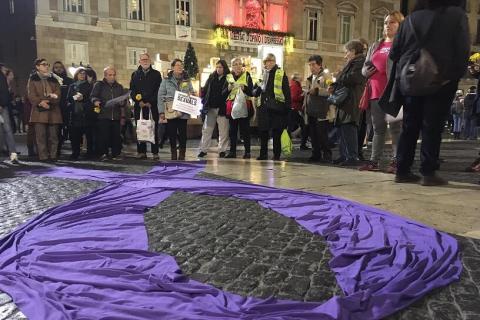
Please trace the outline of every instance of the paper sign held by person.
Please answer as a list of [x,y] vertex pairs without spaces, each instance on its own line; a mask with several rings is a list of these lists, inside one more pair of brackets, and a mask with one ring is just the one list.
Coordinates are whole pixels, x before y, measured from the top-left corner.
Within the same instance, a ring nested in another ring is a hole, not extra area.
[[186,94],[176,90],[173,103],[173,109],[185,113],[190,114],[192,118],[197,118],[201,113],[202,105],[201,98],[191,95]]

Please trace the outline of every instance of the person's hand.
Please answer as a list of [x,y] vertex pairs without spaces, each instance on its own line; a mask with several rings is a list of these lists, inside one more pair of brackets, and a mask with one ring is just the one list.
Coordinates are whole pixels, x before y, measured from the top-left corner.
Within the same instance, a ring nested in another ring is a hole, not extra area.
[[99,101],[95,101],[94,106],[99,108],[101,106],[101,102]]
[[370,65],[366,70],[366,77],[369,78],[375,73],[377,72],[377,70],[375,66],[374,65]]
[[47,100],[42,100],[39,104],[39,106],[43,108],[48,110],[49,108],[50,110],[50,106]]
[[330,85],[327,89],[327,90],[329,94],[333,94],[335,90],[334,86]]
[[140,100],[139,105],[141,108],[145,107],[145,104],[142,100],[141,102]]
[[50,93],[48,96],[48,98],[57,99],[58,99],[58,95],[54,93]]

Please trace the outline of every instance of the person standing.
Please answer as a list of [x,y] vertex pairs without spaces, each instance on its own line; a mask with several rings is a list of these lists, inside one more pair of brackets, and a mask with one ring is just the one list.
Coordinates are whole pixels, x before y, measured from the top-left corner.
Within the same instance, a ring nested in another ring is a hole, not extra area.
[[247,116],[243,118],[234,119],[230,117],[229,121],[230,125],[229,135],[230,137],[230,150],[226,158],[236,158],[237,136],[238,131],[240,131],[240,135],[244,143],[245,152],[244,153],[243,159],[250,159],[251,155],[251,142],[250,119],[253,115],[253,105],[250,98],[253,96],[253,82],[250,73],[244,70],[243,61],[239,58],[234,58],[232,61],[232,73],[226,76],[228,85],[227,90],[228,94],[227,103],[233,106],[236,96],[239,94],[240,90],[244,93],[246,100],[246,106],[248,110]]
[[[140,65],[136,71],[132,73],[130,84],[131,97],[135,103],[134,106],[134,113],[135,121],[140,120],[140,112],[142,112],[143,119],[150,119],[150,113],[155,124],[155,143],[151,143],[151,150],[154,160],[159,160],[159,139],[158,132],[159,120],[158,105],[157,107],[158,92],[162,79],[160,72],[152,68],[151,59],[148,53],[142,53],[139,57],[139,65]],[[137,142],[137,159],[147,159],[147,147],[146,142]]]
[[8,70],[4,64],[0,64],[0,130],[2,130],[2,134],[10,154],[10,161],[14,164],[18,164],[18,156],[16,150],[16,146],[13,133],[8,106],[10,102],[10,92],[8,83],[7,78],[7,72]]
[[271,135],[273,138],[273,160],[277,161],[280,160],[281,150],[281,135],[283,131],[287,126],[289,109],[291,104],[291,96],[288,78],[283,70],[276,63],[276,58],[274,54],[269,53],[263,61],[264,65],[264,73],[262,85],[255,88],[255,96],[261,96],[261,105],[257,110],[258,128],[260,132],[261,145],[260,154],[257,160],[268,160],[268,142]]
[[329,110],[329,106],[326,102],[326,98],[329,94],[327,90],[328,86],[326,84],[326,75],[323,68],[323,58],[317,54],[310,57],[308,62],[311,73],[310,77],[307,78],[307,92],[305,100],[305,110],[308,116],[307,120],[310,130],[310,134],[312,145],[312,154],[309,160],[313,162],[320,161],[330,162],[332,159],[332,153],[329,145],[328,134],[329,122],[327,118],[327,114]]
[[462,5],[463,0],[424,0],[417,2],[413,11],[402,24],[390,50],[390,58],[397,63],[396,74],[396,80],[400,81],[401,71],[411,58],[410,52],[418,47],[416,38],[423,39],[422,47],[431,54],[439,69],[439,74],[443,83],[434,93],[420,96],[411,96],[400,90],[404,103],[404,114],[403,127],[398,146],[397,159],[397,169],[395,183],[408,183],[420,181],[420,177],[412,173],[411,169],[414,159],[417,142],[420,132],[422,136],[420,172],[422,176],[421,184],[425,186],[441,185],[449,183],[435,173],[439,168],[439,156],[443,127],[450,110],[450,106],[458,86],[459,80],[466,72],[470,48],[468,21]]
[[49,64],[44,58],[35,59],[35,71],[31,74],[27,85],[28,93],[28,98],[32,106],[30,121],[34,126],[35,130],[35,137],[39,160],[42,161],[56,161],[58,157],[58,145],[59,127],[63,124],[62,113],[60,106],[61,92],[60,84],[55,76],[49,72]]
[[460,139],[463,125],[464,115],[464,106],[462,94],[463,94],[462,90],[457,90],[456,95],[452,103],[451,108],[451,112],[453,119],[453,130],[452,130],[454,137],[454,139]]
[[118,160],[121,152],[121,126],[125,123],[126,101],[115,103],[109,103],[110,100],[120,97],[124,94],[124,88],[116,80],[116,71],[114,67],[110,66],[104,69],[104,80],[95,83],[91,95],[91,100],[95,108],[98,112],[97,131],[97,152],[99,153],[101,162],[107,160],[109,152],[111,146],[111,160]]
[[346,65],[338,76],[335,86],[335,90],[342,88],[347,88],[349,93],[347,99],[342,104],[337,106],[337,114],[335,120],[335,124],[339,129],[340,141],[339,146],[341,157],[345,160],[339,164],[345,166],[353,166],[359,164],[358,153],[358,128],[360,124],[360,113],[359,104],[365,85],[366,80],[361,71],[365,60],[363,53],[363,46],[360,41],[354,40],[349,42],[345,46],[345,55]]
[[308,127],[305,123],[303,106],[304,102],[304,93],[301,84],[301,79],[299,73],[294,73],[291,78],[290,83],[290,87],[292,103],[290,112],[289,113],[288,130],[290,134],[299,128],[300,128],[301,132],[301,141],[300,150],[311,150],[307,145],[308,135]]
[[[196,95],[188,75],[184,70],[184,66],[182,60],[178,59],[174,59],[171,64],[172,70],[168,73],[168,77],[161,83],[158,95],[158,106],[160,118],[164,118],[166,113],[173,102],[176,90],[187,94]],[[187,122],[190,117],[189,114],[178,112],[178,118],[167,119],[167,131],[169,136],[171,152],[171,160],[185,160],[187,140]],[[177,136],[179,143],[179,149],[177,154]]]
[[61,151],[64,141],[69,140],[69,125],[70,123],[68,106],[67,97],[69,86],[74,82],[72,78],[68,77],[64,64],[60,61],[56,61],[53,65],[52,70],[53,74],[57,79],[61,86],[61,95],[59,104],[61,109],[62,114],[62,118],[64,122],[63,125],[60,126],[57,153],[57,158],[60,157]]
[[386,114],[380,107],[378,102],[386,87],[392,66],[392,62],[389,58],[389,54],[392,46],[393,41],[404,18],[403,14],[397,11],[392,11],[384,18],[384,37],[372,45],[369,50],[362,71],[363,74],[368,80],[367,86],[371,89],[368,92],[369,109],[374,132],[370,161],[358,169],[364,171],[378,171],[383,154],[386,138],[387,126],[389,126],[392,140],[392,157],[386,172],[395,173],[396,169],[396,154],[399,135],[400,135],[402,122],[398,121],[387,123]]
[[478,111],[476,110],[478,102],[478,94],[476,94],[477,87],[473,86],[469,88],[469,89],[467,94],[464,99],[464,122],[465,126],[464,133],[464,138],[468,140],[468,139],[475,140],[477,139],[477,116],[478,118],[477,112],[480,112],[480,110]]
[[[86,110],[85,119],[85,135],[87,143],[87,150],[86,157],[89,159],[93,159],[97,154],[97,125],[98,113],[96,113],[94,109],[94,105],[91,103],[91,99],[89,99]],[[95,71],[92,68],[88,67],[85,69],[87,82],[91,85],[92,89],[94,85],[97,81],[97,76]]]
[[[90,82],[87,81],[87,76],[85,68],[78,68],[74,75],[74,83],[70,85],[68,92],[67,99],[69,106],[69,116],[70,122],[68,125],[70,128],[70,136],[72,151],[70,158],[72,160],[78,160],[80,155],[80,151],[83,135],[86,134],[86,130],[87,114],[91,108],[90,96],[93,86]],[[87,137],[87,147],[93,142],[88,140],[88,135]]]
[[199,147],[200,151],[197,157],[202,158],[206,156],[210,145],[213,132],[216,124],[218,124],[219,138],[218,150],[220,159],[226,157],[226,151],[229,145],[229,121],[226,116],[226,101],[228,96],[228,92],[226,89],[228,84],[226,80],[230,73],[228,66],[225,60],[219,60],[216,65],[216,69],[209,77],[202,92],[204,92],[203,101],[203,113],[207,113],[206,114],[202,129],[202,136]]

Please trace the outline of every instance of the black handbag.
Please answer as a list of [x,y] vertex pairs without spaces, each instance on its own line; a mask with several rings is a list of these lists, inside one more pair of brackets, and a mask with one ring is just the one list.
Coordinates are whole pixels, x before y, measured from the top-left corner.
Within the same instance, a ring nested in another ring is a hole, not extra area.
[[325,96],[316,96],[308,94],[306,98],[307,100],[305,106],[305,111],[307,115],[314,118],[318,118],[322,119],[326,118],[329,108],[330,103],[327,101],[327,97]]
[[338,107],[343,105],[348,98],[350,94],[350,90],[348,87],[342,86],[338,88],[327,98],[327,101],[331,104],[335,105]]
[[286,113],[287,109],[284,102],[277,101],[275,98],[267,98],[265,102],[265,105],[267,109],[268,110],[275,113]]

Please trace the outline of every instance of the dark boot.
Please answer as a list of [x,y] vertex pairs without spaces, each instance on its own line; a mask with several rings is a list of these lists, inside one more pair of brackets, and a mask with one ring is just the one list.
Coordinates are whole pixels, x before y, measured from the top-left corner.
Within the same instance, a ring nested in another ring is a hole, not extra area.
[[171,147],[171,160],[177,160],[177,148],[175,147]]
[[180,148],[179,151],[178,160],[184,161],[185,159],[186,149],[184,148]]

